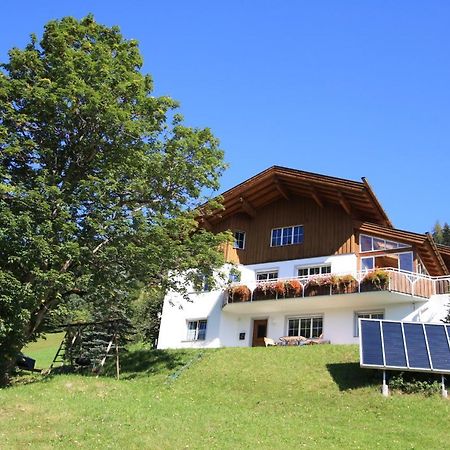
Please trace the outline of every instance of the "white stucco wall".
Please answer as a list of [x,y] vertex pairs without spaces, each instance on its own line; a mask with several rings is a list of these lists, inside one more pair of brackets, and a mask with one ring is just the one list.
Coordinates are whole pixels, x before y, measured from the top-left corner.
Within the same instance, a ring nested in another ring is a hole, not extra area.
[[302,266],[331,265],[331,272],[336,274],[343,273],[347,274],[352,273],[356,273],[357,269],[357,258],[355,254],[346,254],[344,255],[339,255],[318,257],[283,261],[278,261],[244,266],[240,265],[236,266],[241,272],[241,282],[250,285],[256,281],[256,273],[264,271],[277,270],[279,278],[297,277],[297,269]]
[[[385,319],[401,320],[423,304],[415,304],[406,297],[391,296],[387,293],[380,293],[374,296],[370,294],[353,294],[337,296],[320,296],[315,299],[286,301],[284,311],[269,311],[268,303],[260,301],[245,305],[246,311],[242,314],[235,307],[222,309],[223,297],[223,289],[210,292],[189,294],[189,301],[178,294],[171,293],[166,296],[163,308],[158,344],[158,348],[181,348],[235,346],[248,346],[252,345],[253,320],[258,319],[268,319],[267,336],[276,340],[280,337],[286,335],[288,318],[298,316],[319,315],[323,317],[324,338],[338,344],[357,343],[358,339],[354,334],[356,312],[383,311]],[[356,273],[356,255],[341,255],[327,257],[269,263],[238,267],[242,274],[241,281],[250,286],[255,283],[255,273],[262,270],[278,270],[280,279],[295,276],[297,267],[306,265],[331,264],[333,273]],[[187,321],[207,319],[206,339],[202,341],[187,341]],[[240,333],[245,333],[245,339],[239,340]],[[277,303],[276,308],[282,303]]]
[[[204,347],[221,347],[219,334],[222,305],[222,291],[215,291],[194,295],[190,295],[189,301],[178,294],[168,294],[165,299],[162,312],[160,329],[158,341],[158,348],[181,348]],[[206,339],[203,341],[187,341],[187,322],[193,320],[199,320],[202,319],[207,319],[207,324]]]
[[[383,311],[385,319],[392,320],[401,320],[413,311],[417,306],[412,303],[389,304],[389,302],[372,304],[366,302],[345,307],[325,308],[313,307],[306,314],[304,310],[295,312],[295,306],[288,312],[281,312],[240,314],[228,313],[222,310],[222,296],[211,293],[199,295],[192,303],[180,298],[171,305],[167,302],[164,307],[158,344],[158,348],[194,348],[198,347],[251,346],[252,342],[253,321],[257,319],[268,319],[267,336],[277,340],[281,337],[287,335],[288,319],[292,317],[314,315],[323,316],[324,338],[336,344],[343,344],[358,343],[358,339],[355,335],[355,314],[359,312],[376,311]],[[206,341],[187,341],[187,320],[208,319],[207,326]],[[240,341],[239,337],[240,333],[245,333],[245,339]]]
[[[177,293],[168,293],[164,301],[158,343],[158,348],[210,347],[229,346],[246,346],[251,345],[250,339],[252,322],[256,317],[245,317],[241,318],[231,317],[222,312],[222,300],[223,290],[204,293],[189,293],[189,302]],[[331,264],[332,273],[352,273],[356,271],[356,257],[353,253],[348,255],[328,256],[258,264],[245,266],[241,265],[236,266],[241,273],[241,282],[251,286],[255,284],[256,272],[267,270],[278,270],[279,278],[295,277],[298,266],[307,266]],[[206,341],[187,341],[187,321],[208,318]],[[246,332],[245,340],[236,339],[240,332]],[[280,323],[276,322],[270,327],[281,330]],[[227,273],[232,266],[227,264],[221,272]],[[225,285],[224,281],[219,281],[219,285]],[[259,318],[268,318],[263,315]],[[184,283],[180,278],[179,282]]]

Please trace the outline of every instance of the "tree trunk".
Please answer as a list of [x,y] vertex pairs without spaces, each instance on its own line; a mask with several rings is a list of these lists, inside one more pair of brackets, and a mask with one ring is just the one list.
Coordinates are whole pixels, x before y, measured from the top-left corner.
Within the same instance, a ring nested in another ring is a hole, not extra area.
[[16,366],[17,359],[21,351],[26,344],[31,341],[33,337],[45,318],[47,312],[56,302],[55,298],[48,301],[39,308],[32,316],[30,320],[23,330],[23,339],[17,344],[11,346],[7,356],[2,355],[2,360],[0,363],[0,386],[5,386],[9,384],[11,380],[11,376]]
[[12,349],[10,354],[2,357],[2,360],[0,366],[0,386],[6,386],[10,383],[12,374],[16,365],[17,359],[23,347],[19,345]]

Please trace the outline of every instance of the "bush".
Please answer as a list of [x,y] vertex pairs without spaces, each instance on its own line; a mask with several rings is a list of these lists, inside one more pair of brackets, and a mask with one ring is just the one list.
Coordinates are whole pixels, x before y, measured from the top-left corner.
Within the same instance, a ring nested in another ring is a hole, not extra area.
[[401,372],[391,377],[388,384],[391,389],[407,394],[417,393],[429,396],[440,392],[441,387],[440,382],[430,375],[426,374],[410,373]]

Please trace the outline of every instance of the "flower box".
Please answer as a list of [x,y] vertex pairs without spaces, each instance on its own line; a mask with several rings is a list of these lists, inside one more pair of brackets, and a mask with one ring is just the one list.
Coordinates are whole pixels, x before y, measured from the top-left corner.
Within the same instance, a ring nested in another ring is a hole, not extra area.
[[356,279],[351,275],[343,275],[341,276],[333,276],[331,282],[332,280],[332,295],[354,293],[358,291],[358,284]]
[[367,273],[361,282],[361,286],[360,288],[361,292],[380,291],[386,290],[388,288],[389,280],[389,274],[386,270],[377,269]]
[[245,285],[236,285],[238,286],[233,286],[228,289],[228,303],[244,302],[249,301],[251,298],[251,292],[249,288]]

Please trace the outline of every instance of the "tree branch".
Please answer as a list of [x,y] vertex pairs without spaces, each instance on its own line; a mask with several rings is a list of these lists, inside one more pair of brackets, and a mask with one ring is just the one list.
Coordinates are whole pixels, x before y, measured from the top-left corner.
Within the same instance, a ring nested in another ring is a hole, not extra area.
[[72,260],[70,257],[69,259],[65,261],[61,269],[60,268],[60,273],[65,273],[68,269],[70,266],[72,262]]
[[107,238],[96,246],[92,252],[92,254],[96,254],[99,250],[111,240],[110,238]]

